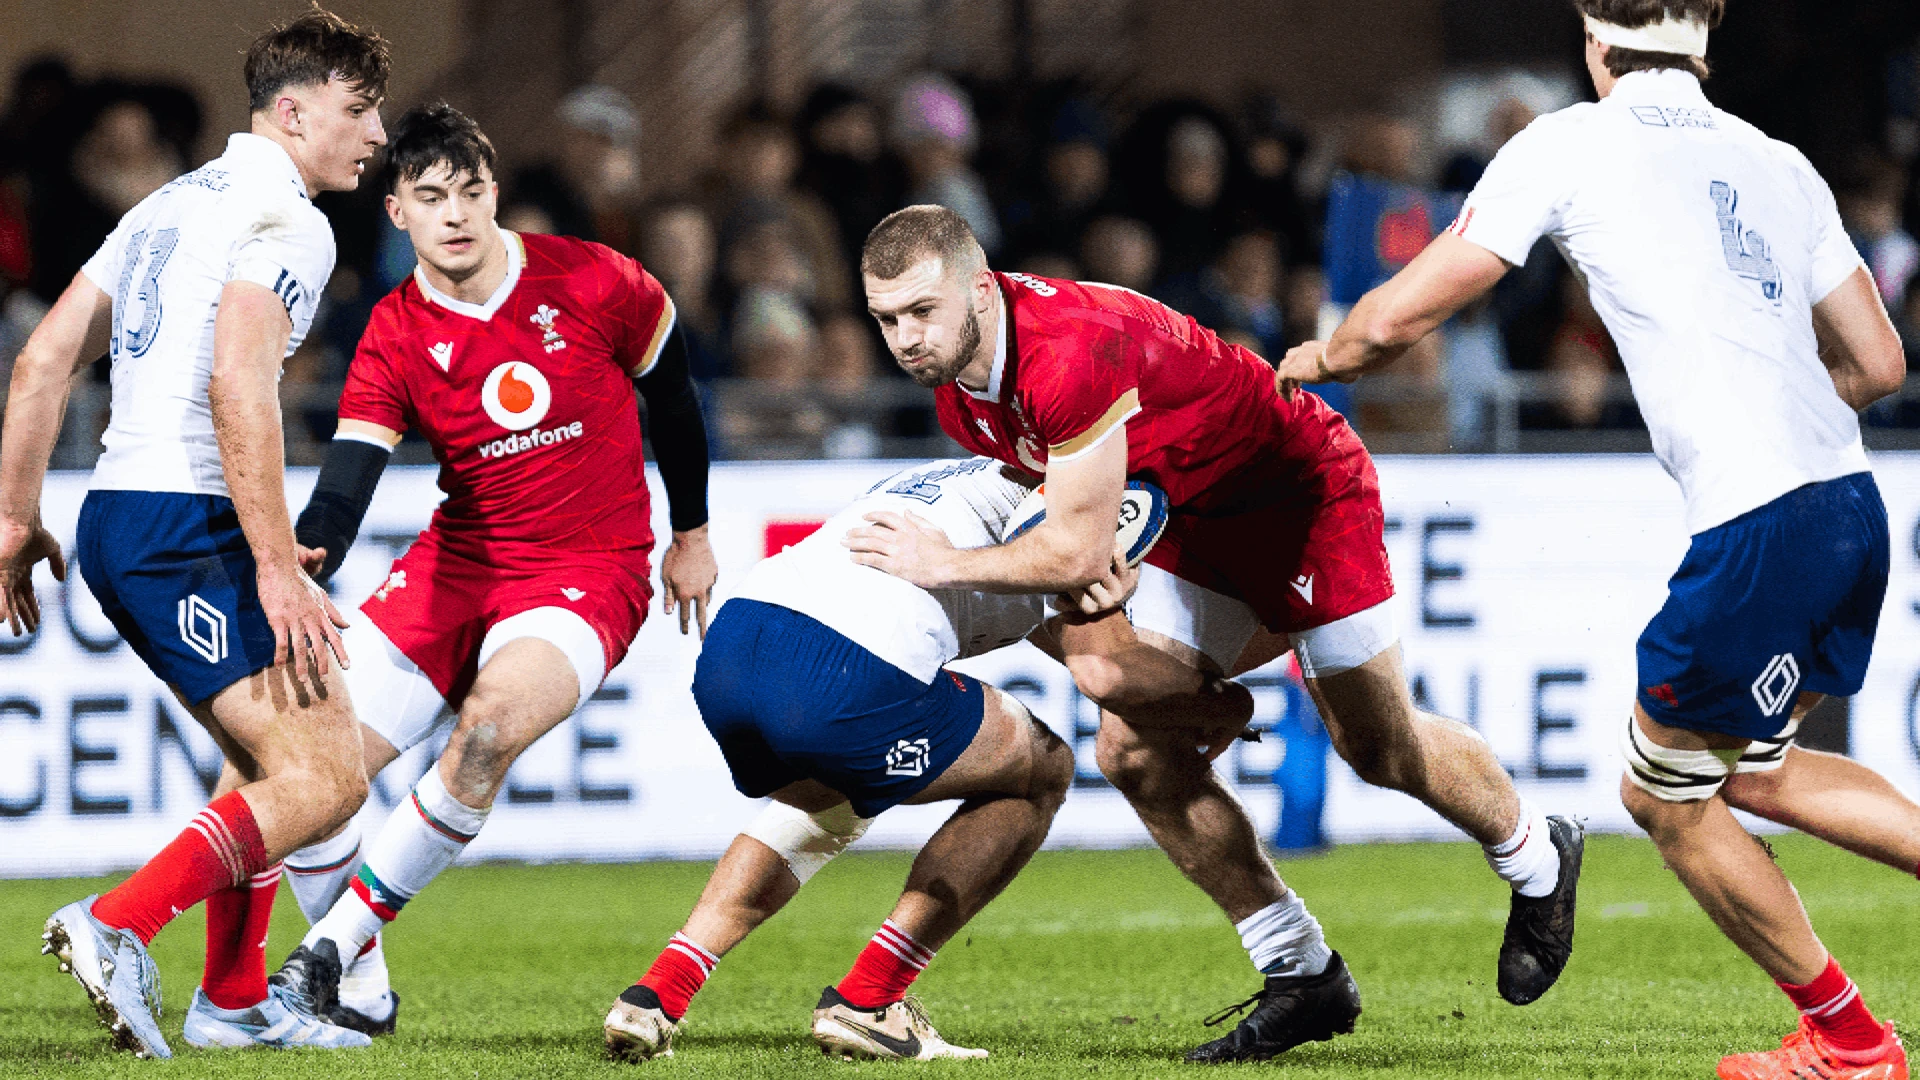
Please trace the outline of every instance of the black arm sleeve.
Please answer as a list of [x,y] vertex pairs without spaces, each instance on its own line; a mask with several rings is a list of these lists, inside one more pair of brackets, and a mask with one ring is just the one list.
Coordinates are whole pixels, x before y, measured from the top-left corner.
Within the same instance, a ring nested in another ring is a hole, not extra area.
[[708,495],[709,450],[707,434],[698,396],[690,377],[688,355],[681,328],[675,324],[652,368],[634,382],[647,407],[647,432],[667,495],[672,529],[679,532],[696,528],[708,522]]
[[297,541],[305,547],[326,549],[325,565],[315,579],[323,585],[338,568],[350,546],[354,542],[380,477],[391,456],[391,451],[361,440],[337,438],[331,442],[310,500],[299,516],[295,528]]

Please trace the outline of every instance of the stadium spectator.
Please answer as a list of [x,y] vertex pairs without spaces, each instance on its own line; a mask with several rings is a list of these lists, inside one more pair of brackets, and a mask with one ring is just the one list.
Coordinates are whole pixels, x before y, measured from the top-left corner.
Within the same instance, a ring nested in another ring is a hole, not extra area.
[[1318,224],[1321,219],[1301,190],[1300,169],[1308,150],[1308,137],[1292,120],[1277,98],[1267,92],[1250,95],[1242,106],[1242,122],[1245,136],[1248,180],[1248,202],[1258,220],[1277,237],[1281,262],[1293,273],[1318,262]]
[[76,124],[59,172],[34,181],[30,222],[33,251],[33,287],[42,299],[52,302],[109,233],[122,214],[184,170],[190,142],[197,133],[197,123],[175,128],[171,138],[164,137],[152,102],[154,89],[107,81],[85,91],[84,120]]
[[[515,172],[504,193],[511,207],[538,207],[552,227],[547,232],[601,242],[624,253],[631,253],[633,237],[629,217],[640,179],[637,146],[639,128],[637,112],[628,96],[609,86],[587,84],[565,96],[556,113],[560,133],[558,157]],[[518,223],[538,223],[524,212]]]
[[1021,219],[1013,230],[1009,246],[1017,260],[1071,258],[1092,221],[1116,208],[1111,191],[1105,118],[1096,106],[1086,100],[1072,97],[1057,109],[1052,123],[1051,140],[1043,152],[1040,193],[1034,198],[1018,202],[1009,213]]
[[922,74],[908,81],[896,95],[890,130],[892,140],[905,160],[909,181],[907,204],[937,204],[953,210],[966,220],[990,256],[999,250],[1002,240],[1000,222],[982,180],[969,163],[979,137],[971,100],[958,85],[938,74]]
[[704,210],[691,203],[673,202],[655,209],[646,219],[640,237],[640,261],[655,275],[675,302],[678,324],[685,338],[692,376],[700,383],[731,374],[719,345],[720,326],[714,293],[717,250],[714,227]]
[[1080,262],[1087,279],[1128,288],[1137,292],[1150,293],[1156,280],[1155,274],[1159,261],[1158,245],[1152,232],[1142,222],[1128,217],[1110,215],[1094,220],[1086,230],[1080,249]]
[[836,83],[816,87],[803,104],[795,124],[802,146],[797,184],[822,201],[834,216],[842,262],[849,270],[857,264],[861,244],[872,227],[887,213],[900,205],[907,184],[903,165],[885,146],[878,109],[869,98]]
[[1170,306],[1218,332],[1223,340],[1241,345],[1273,363],[1283,353],[1284,339],[1283,317],[1278,298],[1282,273],[1277,240],[1272,233],[1262,230],[1242,233],[1231,239],[1218,257],[1200,272],[1167,282],[1156,294]]
[[1873,153],[1854,163],[1836,186],[1836,201],[1850,237],[1866,262],[1889,310],[1897,313],[1904,308],[1909,287],[1920,266],[1920,245],[1903,226],[1901,210],[1908,183],[1906,172],[1890,160]]
[[1169,275],[1194,272],[1212,261],[1225,242],[1234,217],[1226,198],[1229,173],[1229,147],[1222,129],[1210,118],[1191,114],[1175,122],[1167,135],[1164,180],[1166,196],[1150,219],[1161,247],[1163,272]]

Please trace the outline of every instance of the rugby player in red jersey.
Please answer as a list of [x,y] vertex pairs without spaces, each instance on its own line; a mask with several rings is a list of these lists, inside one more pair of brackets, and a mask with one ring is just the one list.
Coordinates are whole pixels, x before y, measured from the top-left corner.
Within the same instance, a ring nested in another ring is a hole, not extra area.
[[[1514,891],[1499,967],[1499,988],[1508,1001],[1525,1005],[1549,989],[1570,956],[1575,887],[1584,841],[1579,822],[1545,815],[1521,799],[1486,743],[1467,726],[1416,709],[1402,670],[1377,478],[1366,450],[1342,417],[1309,392],[1280,397],[1269,364],[1156,301],[1122,288],[993,272],[961,217],[939,206],[915,206],[890,215],[869,235],[861,263],[869,305],[902,369],[936,391],[942,428],[963,446],[1045,478],[1046,521],[1010,544],[962,551],[900,514],[876,513],[846,540],[857,559],[925,587],[1054,593],[1084,587],[1108,569],[1112,519],[1129,476],[1158,483],[1174,506],[1172,522],[1149,558],[1128,613],[1139,636],[1197,668],[1234,674],[1292,647],[1339,753],[1369,782],[1412,794],[1486,846],[1488,861]],[[1351,1030],[1361,1008],[1356,985],[1303,903],[1277,876],[1246,813],[1186,733],[1129,724],[1107,708],[1097,740],[1097,762],[1180,869],[1224,909],[1266,981],[1235,1031],[1190,1053],[1193,1062],[1258,1060]],[[1083,692],[1104,705],[1117,668],[1098,643],[1099,621],[1059,627],[1059,645]]]
[[391,448],[410,427],[432,444],[446,500],[343,635],[354,662],[345,680],[363,723],[369,775],[427,737],[449,713],[456,718],[445,750],[368,846],[363,866],[351,831],[288,857],[296,892],[316,924],[276,977],[313,995],[317,1012],[369,1033],[392,1031],[396,1003],[373,945],[381,928],[476,836],[516,756],[584,703],[624,656],[647,614],[652,536],[635,387],[645,401],[675,536],[662,561],[663,607],[704,631],[716,566],[707,537],[707,442],[671,300],[640,264],[605,247],[569,238],[513,234],[495,225],[494,150],[475,122],[444,104],[410,109],[392,129],[387,208],[394,224],[408,233],[420,262],[414,274],[377,305],[349,370],[336,436],[297,531],[308,564],[324,580],[353,541]]

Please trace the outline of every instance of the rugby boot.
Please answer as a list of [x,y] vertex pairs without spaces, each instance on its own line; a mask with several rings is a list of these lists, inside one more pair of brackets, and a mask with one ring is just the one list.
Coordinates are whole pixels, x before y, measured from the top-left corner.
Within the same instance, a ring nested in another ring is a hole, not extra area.
[[1510,912],[1498,961],[1497,986],[1501,997],[1515,1005],[1526,1005],[1540,998],[1554,985],[1571,957],[1575,926],[1576,889],[1583,859],[1585,832],[1584,819],[1561,816],[1549,816],[1550,837],[1560,856],[1559,876],[1553,891],[1542,897],[1526,897],[1515,891],[1512,895]]
[[217,1007],[197,987],[184,1026],[183,1037],[190,1046],[209,1049],[230,1049],[315,1047],[325,1049],[363,1048],[371,1045],[371,1038],[365,1034],[298,1015],[286,1006],[283,988],[270,986],[267,998],[247,1009],[230,1010]]
[[330,939],[322,938],[311,948],[303,944],[292,952],[279,970],[268,978],[270,993],[277,988],[281,1002],[299,1017],[325,1023],[338,1004],[338,988],[342,970],[337,945]]
[[1798,1029],[1784,1038],[1780,1048],[1772,1051],[1731,1055],[1720,1059],[1716,1075],[1723,1080],[1908,1080],[1909,1072],[1903,1045],[1890,1023],[1883,1024],[1884,1039],[1878,1048],[1862,1052],[1842,1051],[1831,1046],[1809,1021],[1803,1018]]
[[851,1004],[832,987],[825,988],[813,1013],[812,1034],[823,1054],[849,1060],[888,1059],[913,1060],[955,1059],[984,1059],[990,1055],[986,1049],[966,1048],[950,1045],[936,1032],[919,1000],[912,995],[878,1009],[862,1009]]
[[1267,976],[1263,989],[1252,997],[1211,1016],[1203,1023],[1213,1027],[1252,1008],[1229,1034],[1190,1051],[1185,1060],[1192,1063],[1216,1064],[1267,1060],[1305,1042],[1330,1040],[1337,1035],[1351,1033],[1362,1010],[1358,988],[1341,956],[1335,951],[1323,973],[1307,976]]
[[612,1060],[638,1063],[655,1058],[669,1058],[673,1056],[672,1042],[677,1030],[677,1023],[664,1012],[657,994],[651,987],[634,984],[621,993],[607,1015],[603,1027],[607,1056]]
[[131,931],[107,927],[90,914],[96,896],[91,896],[57,910],[44,924],[42,953],[56,955],[62,971],[71,973],[84,989],[102,1024],[108,1028],[115,1048],[129,1050],[138,1058],[169,1058],[173,1055],[159,1029],[161,998],[158,970],[138,936]]
[[395,1032],[397,1025],[397,1013],[400,1000],[398,992],[390,989],[386,993],[384,1001],[387,1007],[383,1018],[377,1019],[368,1012],[338,1001],[327,1015],[326,1020],[330,1024],[375,1037],[390,1035]]

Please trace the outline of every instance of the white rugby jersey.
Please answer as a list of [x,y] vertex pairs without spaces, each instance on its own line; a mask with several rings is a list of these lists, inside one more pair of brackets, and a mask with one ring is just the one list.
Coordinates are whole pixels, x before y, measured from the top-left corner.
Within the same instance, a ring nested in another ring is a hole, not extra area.
[[856,564],[841,542],[848,531],[866,525],[865,514],[880,510],[917,514],[941,528],[957,549],[1000,544],[1008,519],[1029,490],[1002,476],[999,462],[980,457],[936,462],[906,470],[885,479],[803,541],[758,563],[744,578],[736,596],[782,606],[815,619],[921,681],[931,683],[941,666],[954,659],[983,653],[1024,639],[1045,617],[1041,596],[993,594],[958,590],[925,590],[877,569]]
[[1500,150],[1449,230],[1517,265],[1540,236],[1550,235],[1587,284],[1593,303],[1619,348],[1658,458],[1682,488],[1690,533],[1705,531],[1802,485],[1868,470],[1856,416],[1837,393],[1818,356],[1810,309],[1862,264],[1843,230],[1830,189],[1798,151],[1709,104],[1693,74],[1675,70],[1628,73],[1605,99],[1542,116]]
[[222,287],[229,281],[251,281],[273,290],[285,304],[292,326],[287,355],[301,343],[313,321],[317,300],[333,269],[335,247],[328,221],[310,202],[297,168],[284,150],[267,138],[243,132],[231,136],[224,155],[162,187],[128,212],[81,272],[113,299],[112,414],[90,487],[221,495],[228,494],[209,408],[208,385],[213,363],[215,315]]

